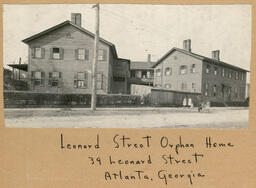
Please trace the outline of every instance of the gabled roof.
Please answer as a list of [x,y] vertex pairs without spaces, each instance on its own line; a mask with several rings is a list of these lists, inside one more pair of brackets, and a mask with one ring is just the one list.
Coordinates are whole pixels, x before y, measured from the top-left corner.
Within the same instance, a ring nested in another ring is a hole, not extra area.
[[140,61],[133,61],[132,60],[130,69],[133,70],[153,70],[152,66],[153,68],[153,66],[156,62]]
[[170,50],[163,56],[159,59],[153,67],[153,68],[157,66],[156,65],[160,64],[160,63],[172,53],[175,51],[178,51],[182,53],[193,57],[201,60],[212,64],[219,65],[234,69],[238,69],[237,70],[249,72],[249,71],[233,65],[226,63],[222,61],[220,61],[204,56],[191,52],[190,52],[186,50],[174,47]]
[[[86,34],[92,37],[93,39],[95,36],[95,34],[85,29],[84,28],[77,25],[68,20],[52,27],[41,32],[31,36],[21,41],[27,44],[31,41],[38,38],[55,30],[67,25],[70,25],[76,28]],[[102,38],[99,38],[100,41],[110,46],[113,51],[113,56],[117,58],[117,54],[116,49],[114,44]]]

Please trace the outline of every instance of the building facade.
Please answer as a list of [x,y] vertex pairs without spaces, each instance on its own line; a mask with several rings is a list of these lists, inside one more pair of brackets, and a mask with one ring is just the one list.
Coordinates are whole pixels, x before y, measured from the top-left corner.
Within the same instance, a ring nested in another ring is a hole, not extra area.
[[[94,46],[94,34],[81,27],[81,14],[77,13],[72,13],[71,17],[71,21],[66,21],[51,28],[23,40],[28,46],[28,83],[29,89],[36,92],[63,93],[82,93],[84,94],[91,93],[93,52]],[[118,58],[115,45],[101,38],[100,37],[98,53],[96,86],[98,94],[117,93],[128,93],[129,90],[127,82],[130,75],[130,60]]]
[[219,50],[213,51],[212,54],[212,58],[210,58],[196,54],[191,51],[191,40],[187,40],[183,41],[183,49],[177,48],[173,48],[157,61],[157,63],[153,66],[154,70],[154,86],[158,88],[163,88],[172,90],[177,91],[201,93],[202,100],[210,101],[215,102],[241,102],[245,100],[246,82],[246,75],[247,71],[245,70],[227,63],[220,61],[219,54]]

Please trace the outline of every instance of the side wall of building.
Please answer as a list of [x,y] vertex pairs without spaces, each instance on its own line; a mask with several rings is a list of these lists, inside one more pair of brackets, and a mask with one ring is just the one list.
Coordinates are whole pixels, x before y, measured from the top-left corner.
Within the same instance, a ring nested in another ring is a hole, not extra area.
[[[29,45],[28,56],[29,64],[28,68],[29,76],[29,84],[30,90],[41,92],[50,92],[54,93],[58,92],[65,93],[91,93],[91,75],[92,71],[93,51],[93,47],[94,41],[92,37],[80,31],[74,27],[70,25],[66,25],[52,32],[30,42]],[[106,60],[102,61],[98,61],[97,68],[97,73],[102,75],[102,88],[97,90],[97,93],[102,93],[100,94],[108,93],[110,89],[109,86],[109,62],[111,58],[109,56],[110,47],[104,43],[100,42],[99,45],[99,49],[103,49],[106,53]],[[83,88],[78,88],[74,87],[74,78],[77,72],[86,72],[87,76],[86,81],[87,87]],[[33,86],[32,81],[32,71],[39,71],[44,72],[44,84],[40,86]],[[61,72],[60,86],[56,87],[51,86],[48,84],[50,72]],[[79,48],[87,49],[89,53],[88,60],[77,60],[75,50]],[[58,60],[51,58],[51,49],[55,47],[63,49],[63,58]],[[43,48],[44,50],[44,58],[32,58],[32,49],[36,47]]]
[[[178,91],[195,92],[200,93],[201,91],[202,69],[202,62],[201,60],[177,51],[172,52],[170,55],[154,68],[154,86],[161,88],[164,88],[173,90]],[[171,74],[166,76],[165,71],[168,66],[171,70]],[[187,68],[186,73],[182,74],[180,68],[181,70],[181,66],[183,66]],[[161,70],[161,75],[157,73],[157,70]],[[194,66],[194,70],[192,73],[192,66]]]
[[130,91],[128,84],[128,79],[130,76],[130,65],[129,61],[121,59],[119,59],[114,61],[113,72],[112,94],[113,93],[118,94],[123,93],[127,94],[131,92]]
[[206,62],[203,63],[202,91],[202,95],[204,99],[205,100],[209,100],[215,102],[241,102],[245,100],[246,82],[246,72],[238,69],[227,68],[227,67],[220,64],[213,64]]

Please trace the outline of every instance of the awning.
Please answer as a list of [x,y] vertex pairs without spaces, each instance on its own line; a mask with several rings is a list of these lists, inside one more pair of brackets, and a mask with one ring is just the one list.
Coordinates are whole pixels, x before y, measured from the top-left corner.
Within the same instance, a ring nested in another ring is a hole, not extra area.
[[8,66],[9,66],[16,69],[24,71],[26,71],[27,73],[28,69],[28,64],[8,64]]

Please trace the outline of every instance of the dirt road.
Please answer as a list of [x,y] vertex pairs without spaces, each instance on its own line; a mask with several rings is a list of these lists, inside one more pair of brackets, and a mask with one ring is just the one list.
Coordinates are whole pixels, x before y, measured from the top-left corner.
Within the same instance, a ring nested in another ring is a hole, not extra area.
[[90,109],[80,108],[53,108],[45,109],[47,108],[27,109],[5,109],[5,125],[8,127],[45,127],[50,128],[55,127],[73,127],[120,128],[193,128],[242,129],[247,128],[248,124],[248,108],[211,108],[209,113],[205,112],[198,113],[196,108],[151,108],[147,107],[145,108],[98,108],[96,112],[91,112]]

